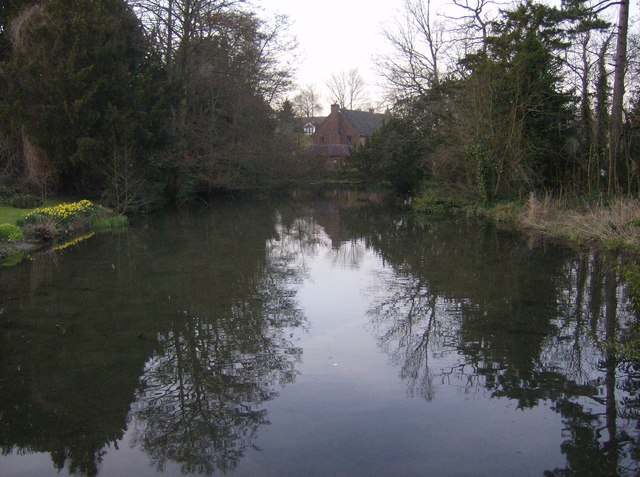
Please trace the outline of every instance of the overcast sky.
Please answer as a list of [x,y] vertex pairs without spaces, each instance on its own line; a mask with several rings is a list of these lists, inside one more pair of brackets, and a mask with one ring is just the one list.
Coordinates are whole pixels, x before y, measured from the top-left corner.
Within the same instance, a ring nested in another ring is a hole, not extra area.
[[292,21],[292,33],[297,37],[301,58],[298,64],[297,79],[300,86],[314,84],[321,94],[325,111],[329,108],[330,100],[326,91],[325,84],[332,74],[356,68],[365,80],[372,100],[381,99],[380,89],[376,85],[379,81],[375,74],[372,58],[385,45],[381,33],[383,25],[390,22],[395,13],[401,10],[403,0],[264,0],[255,2],[269,14],[278,13],[286,14]]
[[[393,30],[394,21],[402,15],[404,0],[253,0],[253,4],[264,10],[267,17],[278,13],[287,15],[292,22],[291,33],[298,39],[300,59],[298,63],[296,79],[299,87],[313,84],[321,96],[324,112],[328,114],[330,98],[325,84],[332,74],[357,68],[366,83],[369,96],[374,105],[382,100],[381,79],[376,75],[373,58],[389,48],[382,34],[384,27]],[[433,12],[453,14],[451,0],[431,0]],[[636,17],[638,1],[631,1],[632,16]],[[615,24],[617,18],[617,9],[613,9],[608,13]],[[630,31],[637,31],[637,26],[631,20]],[[548,0],[548,3],[559,5],[559,0]],[[498,0],[502,3],[509,3],[509,0]]]

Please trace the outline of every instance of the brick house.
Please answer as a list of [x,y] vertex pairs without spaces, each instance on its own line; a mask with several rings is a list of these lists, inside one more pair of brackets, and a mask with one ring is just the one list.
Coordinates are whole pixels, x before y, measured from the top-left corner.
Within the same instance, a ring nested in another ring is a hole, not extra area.
[[315,127],[315,133],[311,136],[312,144],[306,153],[310,156],[324,159],[326,167],[330,169],[341,169],[344,160],[352,150],[355,150],[365,145],[372,134],[383,125],[386,115],[375,113],[371,110],[367,111],[348,110],[341,108],[336,104],[331,104],[331,112],[327,118]]

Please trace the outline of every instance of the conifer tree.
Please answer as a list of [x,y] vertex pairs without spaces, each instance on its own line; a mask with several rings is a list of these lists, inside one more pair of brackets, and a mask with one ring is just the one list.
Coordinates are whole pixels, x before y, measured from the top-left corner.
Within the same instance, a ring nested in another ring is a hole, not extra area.
[[10,59],[2,65],[2,92],[5,99],[1,113],[23,135],[23,139],[41,151],[54,183],[68,191],[87,192],[100,192],[110,174],[114,159],[126,153],[131,161],[138,147],[153,141],[153,135],[162,130],[159,123],[163,115],[152,87],[154,73],[139,22],[124,0],[105,0],[98,2],[87,0],[52,0],[24,12],[19,26],[13,28],[13,51]]

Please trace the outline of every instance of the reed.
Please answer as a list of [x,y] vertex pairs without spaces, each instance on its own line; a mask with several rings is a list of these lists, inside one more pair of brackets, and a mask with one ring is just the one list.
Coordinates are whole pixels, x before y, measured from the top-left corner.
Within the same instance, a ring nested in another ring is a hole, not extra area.
[[116,215],[112,216],[98,216],[93,218],[92,222],[92,226],[97,229],[116,229],[123,228],[128,226],[128,220],[127,216],[121,215]]
[[525,229],[537,232],[550,237],[563,238],[580,244],[593,243],[599,243],[610,249],[627,248],[640,249],[640,201],[633,198],[620,198],[609,204],[591,204],[582,211],[567,207],[566,201],[554,199],[548,195],[538,198],[532,194],[527,202],[519,219],[520,225]]

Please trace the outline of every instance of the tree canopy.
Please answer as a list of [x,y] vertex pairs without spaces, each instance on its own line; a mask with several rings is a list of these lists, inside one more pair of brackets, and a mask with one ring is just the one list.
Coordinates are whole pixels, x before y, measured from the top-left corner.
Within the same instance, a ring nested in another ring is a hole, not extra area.
[[[640,188],[640,159],[637,155],[639,134],[633,111],[638,100],[629,95],[623,100],[624,91],[637,91],[637,50],[626,54],[622,42],[627,35],[628,4],[611,2],[564,1],[557,8],[535,0],[521,0],[509,5],[497,5],[483,0],[458,2],[442,16],[434,12],[429,1],[406,0],[403,18],[390,26],[385,35],[394,54],[377,58],[378,69],[387,82],[388,97],[395,115],[404,121],[416,124],[431,137],[431,146],[422,151],[418,162],[425,177],[466,188],[485,200],[506,194],[524,196],[533,191],[548,191],[578,193],[636,193]],[[387,150],[403,150],[407,136],[394,143],[390,136],[383,146],[372,141],[366,154],[383,165],[387,159]],[[602,14],[620,7],[618,26],[611,25]],[[392,181],[398,171],[390,171],[386,179]],[[358,161],[352,161],[356,173],[362,167]],[[421,121],[425,114],[431,118],[427,123]],[[447,22],[446,32],[442,28],[443,20]],[[617,84],[611,89],[611,78]]]
[[241,1],[183,0],[106,0],[100,3],[89,0],[51,0],[37,5],[14,0],[0,7],[0,138],[19,160],[26,183],[37,188],[95,195],[104,193],[121,210],[132,204],[142,188],[164,188],[170,197],[218,187],[242,187],[277,176],[275,160],[283,141],[276,137],[277,116],[274,110],[291,86],[291,64],[288,54],[296,45],[286,34],[287,18],[261,19]]

